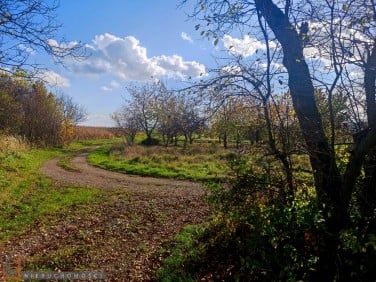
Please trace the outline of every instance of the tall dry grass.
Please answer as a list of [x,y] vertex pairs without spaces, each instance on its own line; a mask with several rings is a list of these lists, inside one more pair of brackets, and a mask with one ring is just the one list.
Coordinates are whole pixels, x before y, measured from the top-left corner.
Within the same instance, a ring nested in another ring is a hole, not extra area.
[[0,135],[0,153],[5,154],[3,153],[25,151],[30,148],[30,147],[27,141],[23,138],[19,136],[4,135]]
[[76,139],[78,140],[99,139],[107,139],[115,137],[115,130],[111,128],[99,127],[82,126],[78,126],[76,129]]

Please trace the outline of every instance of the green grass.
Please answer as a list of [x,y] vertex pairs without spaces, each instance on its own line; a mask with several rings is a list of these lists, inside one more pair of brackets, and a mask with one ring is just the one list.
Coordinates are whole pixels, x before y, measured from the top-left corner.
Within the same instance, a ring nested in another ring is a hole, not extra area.
[[58,162],[58,165],[65,170],[72,172],[81,172],[81,170],[73,165],[71,162],[73,157],[73,154],[68,154],[61,157]]
[[99,146],[97,147],[107,146],[123,142],[122,138],[116,137],[117,138],[98,139],[82,140],[73,142],[67,146],[64,150],[67,151],[72,152],[76,152],[80,150],[84,150],[88,148],[88,147],[92,147]]
[[[189,261],[195,261],[204,253],[204,249],[198,248],[199,244],[197,244],[196,240],[205,230],[203,226],[197,225],[192,226],[187,226],[180,232],[176,236],[174,242],[174,246],[171,251],[167,258],[163,259],[161,268],[157,271],[157,275],[158,281],[167,282],[180,282],[197,281],[197,278],[191,276],[187,270]],[[165,250],[159,250],[162,256]]]
[[89,202],[96,198],[100,193],[99,189],[69,187],[65,188],[53,186],[52,181],[42,176],[39,171],[42,164],[49,159],[63,155],[62,150],[32,149],[30,150],[15,152],[6,152],[0,154],[0,243],[15,235],[20,233],[37,220],[48,214],[60,211],[70,206],[84,204]]
[[220,153],[210,153],[199,150],[196,151],[197,147],[186,149],[173,147],[169,148],[158,146],[147,148],[141,146],[125,147],[125,151],[115,152],[109,147],[103,147],[91,153],[88,158],[89,162],[93,165],[106,169],[119,172],[145,176],[162,177],[166,178],[185,179],[196,181],[209,182],[221,181],[225,178],[228,167],[223,159],[224,155]]

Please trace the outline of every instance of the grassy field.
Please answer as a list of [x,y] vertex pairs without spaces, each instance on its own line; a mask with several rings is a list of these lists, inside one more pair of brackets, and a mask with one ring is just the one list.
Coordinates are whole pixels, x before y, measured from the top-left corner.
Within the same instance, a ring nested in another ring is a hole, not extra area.
[[[26,270],[60,270],[64,271],[95,269],[106,266],[105,270],[109,277],[121,277],[131,271],[138,273],[138,258],[148,254],[142,262],[143,271],[154,272],[156,258],[154,251],[171,239],[184,225],[198,223],[207,213],[207,204],[192,193],[195,189],[190,184],[166,195],[160,189],[159,181],[152,185],[148,184],[147,188],[155,192],[131,196],[127,189],[117,188],[103,189],[75,187],[60,187],[48,178],[41,175],[40,168],[48,159],[59,158],[58,165],[69,171],[77,171],[72,162],[75,156],[95,150],[92,156],[104,151],[110,151],[112,156],[122,153],[118,150],[122,139],[112,139],[90,140],[75,142],[65,148],[57,149],[33,149],[26,146],[0,152],[0,247],[3,254],[20,257]],[[152,158],[161,175],[166,169],[162,167],[177,154],[174,165],[185,167],[183,171],[185,177],[209,179],[194,166],[194,162],[201,162],[201,167],[205,166],[204,162],[219,175],[221,167],[210,167],[221,155],[220,151],[210,154],[205,154],[197,148],[193,147],[188,150],[181,148],[147,147],[135,146],[126,152],[133,157],[143,154]],[[176,188],[175,180],[166,186]],[[189,196],[179,190],[189,189]],[[82,173],[87,173],[83,168]],[[167,201],[164,196],[169,197]],[[161,158],[159,162],[157,156]]]
[[132,147],[124,146],[124,142],[121,138],[101,139],[77,141],[62,149],[31,149],[18,140],[6,140],[2,147],[7,149],[0,150],[0,242],[23,231],[35,221],[48,214],[63,210],[71,206],[87,204],[96,199],[101,192],[97,189],[91,188],[69,187],[55,187],[52,181],[42,176],[39,171],[42,164],[49,159],[60,157],[59,165],[67,170],[76,171],[75,167],[71,164],[71,157],[80,152],[90,151],[88,159],[91,164],[110,170],[138,175],[183,179],[206,182],[216,182],[225,180],[230,170],[227,161],[228,155],[232,152],[222,148],[219,144],[207,142],[198,142],[186,148],[182,147],[171,147],[157,146],[147,147],[136,145]]
[[[168,147],[162,146],[150,146],[150,147],[138,145],[130,146],[125,146],[124,141],[119,138],[92,141],[83,141],[72,145],[75,149],[86,146],[89,144],[99,147],[88,155],[88,162],[93,165],[105,169],[125,173],[137,175],[181,179],[204,182],[221,182],[229,177],[231,163],[230,159],[236,155],[236,150],[233,148],[225,149],[214,140],[196,140],[193,144],[186,147],[181,145]],[[281,164],[276,158],[265,153],[262,148],[251,148],[245,147],[241,155],[247,166],[260,173],[265,173],[269,170],[274,173],[279,172],[283,178]],[[292,155],[294,162],[294,174],[297,185],[313,186],[313,180],[312,176],[309,172],[310,167],[307,155],[303,154]],[[137,139],[138,142],[143,139],[141,134]]]
[[187,179],[195,181],[220,181],[224,179],[228,170],[225,159],[228,152],[220,148],[216,145],[204,144],[196,144],[186,148],[180,147],[167,147],[159,146],[145,147],[136,145],[131,147],[121,146],[105,146],[91,153],[88,158],[89,162],[96,166],[110,170],[138,175],[183,179]]
[[[182,179],[204,182],[221,182],[229,179],[232,158],[236,155],[236,149],[226,149],[212,140],[198,140],[193,145],[172,147],[156,146],[126,146],[122,138],[101,139],[76,141],[64,148],[56,149],[34,149],[17,140],[11,140],[1,148],[8,148],[0,152],[0,245],[11,239],[18,240],[18,236],[33,226],[41,226],[42,230],[49,230],[49,242],[55,244],[48,250],[47,257],[44,252],[31,257],[26,264],[30,269],[77,269],[77,267],[90,267],[91,260],[76,261],[76,258],[95,257],[100,261],[104,254],[103,250],[97,253],[97,246],[109,246],[108,257],[113,257],[113,245],[125,244],[122,236],[129,235],[129,243],[140,236],[147,226],[152,225],[156,219],[166,220],[166,211],[156,209],[156,199],[146,200],[143,207],[137,199],[132,210],[125,210],[130,207],[130,198],[126,191],[76,187],[58,187],[49,179],[41,175],[40,168],[47,160],[58,157],[58,165],[68,171],[80,171],[72,162],[72,158],[82,153],[88,153],[88,161],[92,164],[109,170],[138,175]],[[157,274],[161,281],[193,281],[195,277],[181,273],[182,265],[199,258],[204,252],[201,245],[197,244],[197,238],[207,230],[205,225],[187,226],[176,235],[175,240],[159,248],[157,256],[165,258]],[[271,164],[265,161],[266,156],[258,148],[253,150],[247,149],[244,160],[247,167],[254,166],[254,172],[262,174],[278,169],[277,161]],[[298,184],[304,190],[312,186],[312,181],[307,173],[307,155],[295,155],[297,165],[296,180],[304,184]],[[128,224],[123,225],[126,231],[117,233],[106,224],[114,218],[129,220],[135,231],[130,231]],[[61,230],[60,226],[65,226],[73,222],[76,227],[75,235],[66,237],[63,241],[60,236],[53,237]],[[151,210],[155,211],[151,224],[140,220],[145,215],[149,218]],[[147,248],[143,241],[135,242],[134,248]],[[172,204],[171,218],[175,218],[178,212]],[[95,243],[87,244],[88,237]],[[182,209],[186,209],[183,204],[178,204]],[[33,238],[39,238],[37,231]],[[141,134],[136,141],[142,140]],[[131,219],[135,216],[134,225]],[[146,250],[140,249],[140,254]],[[121,261],[126,261],[122,256]],[[127,259],[131,258],[127,253]]]
[[101,193],[98,189],[71,187],[54,187],[52,181],[42,176],[39,171],[42,164],[49,159],[60,156],[64,154],[63,150],[53,149],[18,149],[13,149],[0,152],[0,242],[4,241],[26,229],[30,224],[48,214],[63,210],[71,206],[77,205],[86,204],[95,199]]

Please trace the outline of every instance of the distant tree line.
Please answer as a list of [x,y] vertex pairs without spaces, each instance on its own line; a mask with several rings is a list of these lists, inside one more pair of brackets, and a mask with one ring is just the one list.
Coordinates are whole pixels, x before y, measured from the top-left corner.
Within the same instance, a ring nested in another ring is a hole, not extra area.
[[117,125],[122,131],[127,140],[128,144],[133,144],[135,137],[138,132],[143,132],[146,136],[144,144],[153,144],[157,142],[152,135],[159,134],[165,146],[173,144],[176,145],[180,136],[184,136],[184,145],[192,143],[196,135],[201,133],[205,127],[205,119],[202,113],[202,108],[189,96],[185,96],[178,92],[171,91],[166,88],[164,84],[158,81],[156,82],[132,85],[128,86],[127,91],[130,97],[125,100],[123,105],[117,112],[113,114],[113,118]]
[[42,81],[32,81],[28,80],[23,72],[19,72],[13,75],[4,73],[0,74],[0,129],[1,133],[21,136],[33,144],[51,146],[61,145],[73,139],[75,131],[75,125],[79,122],[84,120],[86,116],[85,110],[73,101],[71,97],[63,94],[57,96],[50,92]]

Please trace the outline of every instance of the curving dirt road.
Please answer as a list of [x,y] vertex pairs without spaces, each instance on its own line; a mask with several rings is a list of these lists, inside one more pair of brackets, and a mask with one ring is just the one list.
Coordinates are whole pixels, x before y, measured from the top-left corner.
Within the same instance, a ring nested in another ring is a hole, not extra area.
[[160,195],[158,196],[164,195],[169,197],[174,196],[190,197],[203,195],[204,190],[202,188],[200,184],[189,181],[159,178],[135,176],[109,171],[89,165],[86,160],[87,154],[82,154],[73,158],[71,162],[73,166],[79,170],[79,172],[68,171],[58,166],[58,159],[54,159],[47,162],[45,164],[42,168],[42,173],[55,180],[60,184],[69,185],[95,187],[107,189],[122,188],[133,193],[149,193]]
[[187,181],[147,177],[133,176],[108,171],[91,166],[86,161],[86,155],[82,154],[73,158],[72,163],[80,172],[67,171],[58,166],[58,159],[50,160],[43,166],[42,173],[53,179],[58,187],[70,186],[81,187],[85,186],[105,189],[97,202],[86,205],[76,206],[67,211],[52,215],[46,219],[36,223],[24,234],[13,239],[3,246],[3,255],[9,257],[17,257],[22,260],[23,268],[28,270],[45,268],[64,271],[81,270],[104,270],[108,276],[108,281],[149,281],[155,278],[155,271],[159,266],[162,255],[160,251],[161,247],[168,246],[175,234],[185,226],[202,222],[209,215],[209,210],[204,200],[204,190],[199,184]]

